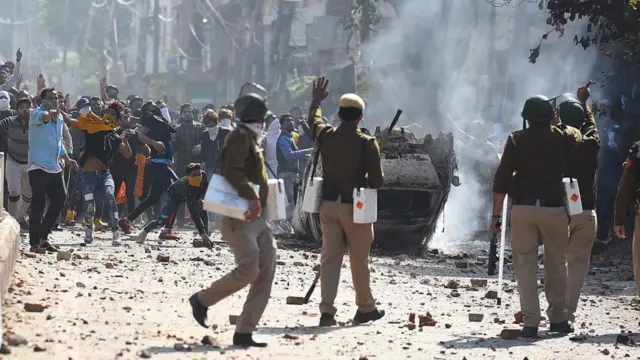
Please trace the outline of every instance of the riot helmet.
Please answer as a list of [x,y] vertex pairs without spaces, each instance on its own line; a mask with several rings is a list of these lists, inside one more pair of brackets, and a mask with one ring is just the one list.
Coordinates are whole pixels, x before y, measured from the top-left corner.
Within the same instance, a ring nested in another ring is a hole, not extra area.
[[524,119],[532,123],[549,123],[554,118],[555,114],[555,110],[549,98],[543,95],[537,95],[527,99],[524,105],[521,115]]
[[242,86],[239,96],[234,105],[236,117],[242,122],[250,123],[264,120],[268,112],[266,104],[267,92],[261,85],[254,83],[247,83]]
[[580,128],[585,122],[585,111],[583,105],[577,101],[569,100],[561,103],[558,108],[560,119],[564,124],[577,128]]

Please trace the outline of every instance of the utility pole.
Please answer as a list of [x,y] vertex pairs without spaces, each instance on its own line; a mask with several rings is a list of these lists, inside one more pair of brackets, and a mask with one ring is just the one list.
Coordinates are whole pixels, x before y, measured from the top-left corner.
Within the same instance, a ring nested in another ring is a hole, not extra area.
[[160,18],[159,20],[160,12],[160,0],[155,0],[154,4],[153,21],[153,27],[154,31],[153,36],[153,74],[159,74],[160,50]]

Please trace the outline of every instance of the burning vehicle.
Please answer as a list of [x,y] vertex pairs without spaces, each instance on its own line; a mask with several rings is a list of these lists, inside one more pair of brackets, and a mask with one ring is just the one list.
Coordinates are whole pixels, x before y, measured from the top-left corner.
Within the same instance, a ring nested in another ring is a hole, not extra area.
[[[428,244],[436,230],[437,223],[444,208],[452,185],[459,187],[460,183],[457,174],[457,161],[454,149],[453,135],[440,133],[435,139],[430,133],[424,139],[418,139],[413,133],[401,128],[391,133],[386,147],[380,152],[385,181],[382,188],[378,190],[378,220],[374,225],[375,237],[374,246],[385,249],[422,248]],[[310,160],[305,170],[303,179],[296,196],[296,204],[292,224],[297,235],[312,241],[322,242],[322,235],[319,214],[302,212],[302,200],[312,165]],[[317,177],[322,175],[322,163],[321,158],[316,169]],[[375,132],[376,139],[381,140],[383,132],[378,127]]]

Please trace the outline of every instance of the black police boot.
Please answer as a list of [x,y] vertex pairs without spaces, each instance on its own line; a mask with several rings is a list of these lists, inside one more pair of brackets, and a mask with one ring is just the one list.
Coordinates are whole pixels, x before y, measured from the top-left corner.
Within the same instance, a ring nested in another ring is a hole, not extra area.
[[362,313],[364,312],[357,311],[353,321],[354,324],[361,324],[366,323],[371,321],[375,321],[380,319],[385,315],[385,311],[383,310],[376,309],[376,310],[366,313]]
[[233,338],[233,345],[237,346],[248,347],[266,347],[268,343],[263,343],[255,342],[252,337],[252,333],[244,334],[236,332],[235,331]]
[[207,312],[208,308],[199,300],[197,292],[189,298],[189,302],[192,308],[192,313],[195,320],[204,328],[208,328],[207,323],[206,325],[207,319]]
[[536,327],[523,327],[523,328],[520,334],[520,337],[527,338],[538,338],[538,328]]
[[319,323],[319,327],[324,327],[333,326],[337,324],[334,315],[329,314],[324,312],[321,316]]
[[565,321],[557,323],[551,323],[550,326],[550,332],[554,332],[567,334],[575,332],[573,326],[569,323],[570,322],[565,320]]

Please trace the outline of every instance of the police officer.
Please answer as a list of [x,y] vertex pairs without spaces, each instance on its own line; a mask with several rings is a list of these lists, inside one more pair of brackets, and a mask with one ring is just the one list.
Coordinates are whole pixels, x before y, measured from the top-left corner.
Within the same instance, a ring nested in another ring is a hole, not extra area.
[[369,254],[373,239],[373,224],[354,224],[353,219],[353,189],[367,184],[369,188],[380,188],[383,182],[383,174],[380,162],[380,152],[376,139],[365,135],[358,129],[358,123],[363,118],[364,102],[357,94],[345,94],[340,99],[338,115],[341,124],[334,128],[323,121],[320,104],[328,95],[328,80],[322,77],[314,81],[308,123],[316,140],[319,144],[322,157],[323,181],[322,191],[323,201],[320,211],[321,226],[323,235],[320,276],[321,283],[320,326],[330,326],[336,324],[335,315],[337,310],[334,306],[345,249],[349,250],[352,277],[358,309],[354,318],[354,323],[364,323],[382,318],[386,312],[377,308],[370,289]]
[[[266,347],[267,343],[258,343],[253,340],[252,335],[264,311],[270,297],[272,282],[274,277],[276,261],[276,246],[274,238],[263,217],[260,217],[261,211],[265,206],[268,192],[266,167],[259,145],[263,132],[264,119],[267,112],[265,98],[253,91],[238,98],[235,104],[237,114],[241,122],[232,132],[228,134],[223,147],[221,157],[220,174],[236,189],[240,196],[249,200],[249,209],[246,215],[246,220],[240,220],[228,217],[222,217],[221,234],[234,253],[237,265],[235,269],[215,282],[208,288],[196,293],[189,299],[194,317],[200,325],[206,328],[207,308],[249,285],[250,289],[241,314],[237,321],[236,330],[233,339],[233,345],[244,346]],[[254,191],[252,184],[259,184],[259,194]]]
[[545,291],[549,306],[547,313],[551,323],[550,330],[554,332],[569,333],[574,330],[567,320],[565,295],[567,282],[566,253],[568,238],[568,219],[563,200],[564,194],[562,179],[568,160],[569,152],[576,148],[582,139],[579,132],[564,131],[550,124],[555,115],[555,110],[547,97],[540,95],[527,99],[521,114],[528,124],[528,128],[512,133],[507,140],[500,163],[494,177],[493,190],[493,211],[491,225],[491,230],[495,232],[501,231],[498,224],[505,195],[509,194],[513,203],[510,220],[513,258],[520,299],[521,310],[524,314],[524,326],[521,336],[532,338],[536,337],[541,316],[537,288],[536,272],[538,267],[538,239],[540,233],[545,249]]
[[557,125],[562,129],[568,130],[578,129],[582,136],[582,141],[570,156],[565,176],[577,179],[580,191],[583,213],[572,216],[569,226],[569,238],[567,250],[567,268],[568,272],[566,298],[566,305],[568,320],[574,322],[580,295],[585,276],[589,266],[591,251],[596,238],[597,228],[597,221],[595,209],[595,179],[598,166],[598,156],[600,148],[600,140],[596,125],[594,116],[587,102],[590,94],[587,85],[578,89],[577,98],[570,93],[558,107],[557,112],[557,120],[562,122]]
[[638,206],[640,203],[640,188],[638,181],[640,178],[638,172],[640,168],[640,140],[631,146],[628,157],[623,166],[623,172],[618,186],[614,208],[614,233],[620,239],[626,238],[625,227],[626,219],[632,214],[632,208],[635,216],[635,228],[633,236],[632,252],[634,275],[636,283],[638,296],[640,296],[640,212],[638,212]]

